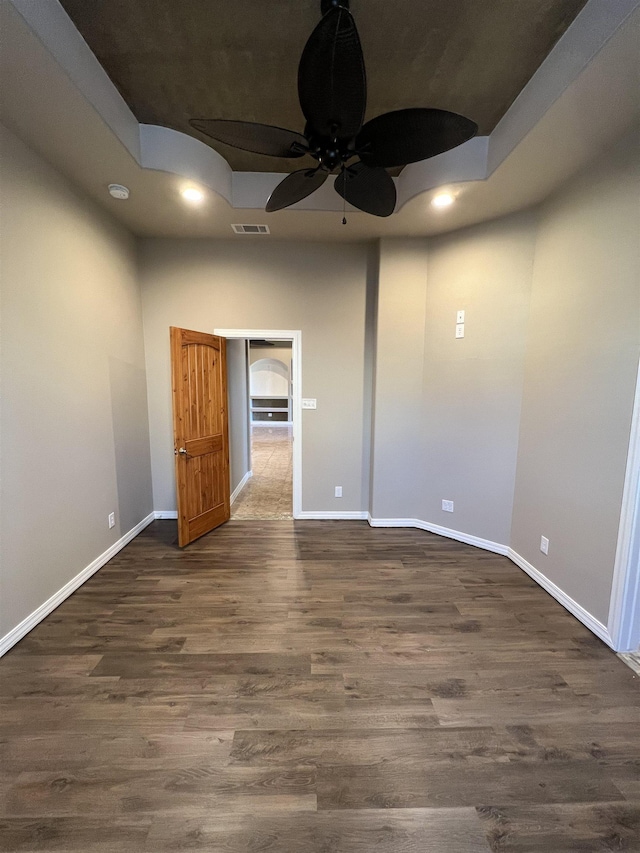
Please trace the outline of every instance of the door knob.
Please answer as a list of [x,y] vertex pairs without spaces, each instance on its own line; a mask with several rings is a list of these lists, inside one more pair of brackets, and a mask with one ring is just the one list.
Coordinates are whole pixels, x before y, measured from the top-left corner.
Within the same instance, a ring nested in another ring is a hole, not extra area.
[[178,449],[177,453],[181,454],[182,455],[188,455],[187,449],[182,447]]

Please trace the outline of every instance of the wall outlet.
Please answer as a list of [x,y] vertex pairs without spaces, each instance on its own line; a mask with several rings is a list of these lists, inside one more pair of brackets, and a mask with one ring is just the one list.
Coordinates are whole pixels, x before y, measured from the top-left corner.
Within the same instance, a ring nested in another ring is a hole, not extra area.
[[302,398],[302,409],[317,409],[317,398]]
[[342,497],[342,486],[336,486],[335,489],[335,497],[340,498]]
[[463,338],[464,338],[464,324],[461,323],[456,325],[456,329],[455,334],[456,339]]
[[454,511],[454,502],[449,500],[442,500],[442,509],[443,511],[452,512]]
[[108,519],[108,523],[109,529],[113,528],[115,525],[115,513],[113,512],[109,514]]
[[549,543],[549,539],[544,536],[541,536],[540,547],[541,552],[542,552],[546,555],[548,555]]

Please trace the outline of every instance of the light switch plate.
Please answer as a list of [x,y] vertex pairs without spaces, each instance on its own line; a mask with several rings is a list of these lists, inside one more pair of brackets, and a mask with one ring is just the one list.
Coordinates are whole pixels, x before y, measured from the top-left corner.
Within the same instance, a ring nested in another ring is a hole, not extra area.
[[464,325],[465,324],[461,323],[456,325],[456,331],[455,336],[457,339],[460,338],[464,338]]
[[465,321],[465,311],[460,309],[457,313],[456,318],[456,323],[459,324],[463,324]]
[[302,409],[317,409],[317,398],[302,398]]

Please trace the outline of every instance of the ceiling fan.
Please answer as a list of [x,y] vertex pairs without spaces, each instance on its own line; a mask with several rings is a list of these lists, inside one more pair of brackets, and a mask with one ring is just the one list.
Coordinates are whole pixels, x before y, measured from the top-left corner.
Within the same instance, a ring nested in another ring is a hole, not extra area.
[[345,201],[365,212],[382,217],[392,215],[396,202],[396,185],[386,169],[426,159],[449,150],[467,141],[477,133],[477,124],[463,116],[439,109],[404,109],[386,113],[364,123],[366,104],[366,75],[360,41],[348,0],[321,0],[322,17],[305,45],[298,68],[298,95],[306,123],[303,134],[273,126],[250,122],[213,119],[194,119],[189,122],[195,129],[218,141],[246,151],[283,158],[297,158],[310,155],[318,164],[291,173],[278,184],[269,197],[266,207],[267,212],[280,210],[302,200],[322,185],[330,174],[337,172],[334,188]]

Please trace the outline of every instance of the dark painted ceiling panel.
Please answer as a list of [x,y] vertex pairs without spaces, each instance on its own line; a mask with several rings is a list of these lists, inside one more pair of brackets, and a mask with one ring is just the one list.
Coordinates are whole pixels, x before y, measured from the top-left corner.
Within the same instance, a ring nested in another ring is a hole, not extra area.
[[[300,163],[242,152],[201,136],[188,125],[189,118],[227,118],[267,123],[302,131],[304,124],[297,97],[297,66],[304,45],[320,16],[320,0],[61,0],[62,4],[140,122],[167,126],[196,136],[216,148],[235,170],[285,172],[300,168]],[[369,90],[367,118],[403,107],[435,107],[459,113],[477,121],[481,136],[493,129],[587,0],[350,0],[365,54]]]

